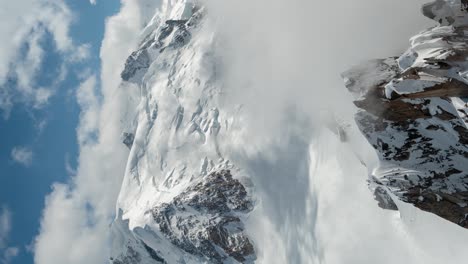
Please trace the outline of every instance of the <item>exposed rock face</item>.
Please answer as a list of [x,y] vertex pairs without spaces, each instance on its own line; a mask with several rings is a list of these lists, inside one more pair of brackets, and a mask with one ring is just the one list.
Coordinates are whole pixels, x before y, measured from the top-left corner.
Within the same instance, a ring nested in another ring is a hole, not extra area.
[[123,142],[125,146],[126,145],[130,150],[132,146],[134,141],[134,134],[132,133],[124,132],[122,135],[122,144]]
[[[243,219],[253,209],[254,205],[245,187],[240,181],[233,178],[229,170],[222,170],[208,175],[190,185],[170,202],[161,204],[147,213],[152,216],[154,222],[158,228],[151,231],[152,241],[168,241],[173,248],[167,251],[168,246],[163,243],[155,243],[161,246],[154,248],[143,241],[144,237],[140,238],[125,234],[124,251],[110,259],[112,264],[166,263],[174,263],[165,259],[172,259],[167,253],[175,254],[179,258],[176,263],[253,263],[256,258],[254,247],[245,230]],[[151,228],[134,230],[137,235]],[[128,223],[123,225],[126,233],[130,233]]]
[[[147,261],[143,261],[143,259],[142,254],[137,251],[132,247],[128,245],[126,252],[119,258],[115,259],[111,258],[111,263],[114,264],[128,264],[143,263],[147,263]],[[143,242],[140,241],[139,246],[143,247],[146,250],[145,255],[148,255],[150,258],[152,263],[162,264],[166,264],[167,263],[163,258],[159,256],[157,252]]]
[[166,21],[164,25],[157,31],[149,35],[140,45],[139,49],[135,51],[128,57],[121,75],[122,80],[132,82],[139,82],[142,78],[156,57],[158,53],[164,52],[165,48],[180,48],[187,44],[190,40],[191,36],[190,30],[196,27],[199,23],[203,16],[203,9],[201,9],[197,6],[193,6],[193,15],[188,19],[171,19]]
[[121,74],[121,78],[125,81],[131,81],[133,77],[136,77],[137,73],[141,72],[145,70],[149,67],[150,63],[150,57],[147,50],[146,49],[142,49],[134,52],[128,57],[123,71]]
[[463,24],[467,20],[462,19],[465,14],[463,13],[467,11],[468,5],[468,0],[454,0],[456,1],[450,0],[436,0],[436,1],[423,5],[422,11],[425,16],[438,22],[442,25]]
[[253,208],[253,203],[249,198],[243,185],[237,180],[233,179],[229,169],[218,172],[212,173],[199,182],[189,187],[179,195],[175,197],[171,203],[166,203],[154,209],[152,213],[154,219],[159,225],[161,233],[174,244],[188,253],[198,256],[212,263],[222,263],[232,258],[241,263],[250,263],[256,258],[253,245],[244,231],[244,224],[238,216],[250,212]]
[[354,94],[356,106],[361,109],[356,116],[356,120],[362,132],[378,152],[381,162],[381,167],[377,174],[371,177],[371,186],[380,205],[384,208],[395,209],[390,194],[421,209],[438,215],[467,229],[468,201],[468,132],[467,126],[468,66],[466,60],[468,53],[468,25],[466,9],[466,1],[438,1],[423,6],[423,14],[441,23],[440,25],[429,29],[412,38],[410,49],[400,57],[374,61],[358,66],[343,74],[347,88]]

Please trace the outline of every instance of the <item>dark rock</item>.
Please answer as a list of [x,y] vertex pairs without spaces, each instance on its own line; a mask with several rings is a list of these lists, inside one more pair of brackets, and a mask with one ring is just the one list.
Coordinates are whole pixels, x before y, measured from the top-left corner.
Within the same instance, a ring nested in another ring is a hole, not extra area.
[[134,139],[134,135],[135,134],[131,133],[124,132],[122,135],[122,141],[130,150],[133,145]]
[[398,208],[393,200],[386,190],[383,187],[379,186],[375,188],[374,193],[374,197],[378,203],[379,207],[390,210],[398,210]]
[[142,242],[145,249],[151,257],[154,260],[158,263],[166,264],[167,262],[160,256],[159,255],[156,251],[144,243]]
[[[468,21],[466,15],[468,0],[461,0],[462,10],[455,10],[460,6],[448,1],[438,0],[423,6],[423,14],[439,22],[443,25],[453,25],[440,30],[436,27],[424,31],[424,43],[432,43],[434,52],[428,52],[426,48],[418,54],[418,42],[402,57],[404,62],[402,67],[394,67],[402,61],[392,58],[368,62],[373,67],[359,66],[345,73],[347,89],[355,96],[355,104],[360,110],[356,116],[356,121],[361,131],[376,150],[380,159],[389,169],[381,175],[375,175],[379,183],[372,191],[381,208],[397,210],[390,195],[424,210],[435,214],[468,229],[466,217],[468,213],[468,133],[466,116],[468,105],[460,106],[460,100],[468,96],[468,82],[462,75],[454,77],[453,73],[457,74],[468,72],[468,51],[465,44],[468,40],[467,25]],[[390,89],[385,92],[387,86],[395,88],[394,84],[405,85],[405,82],[416,86],[402,87],[407,89]],[[411,62],[416,58],[420,61],[415,64]]]
[[241,217],[253,210],[253,205],[244,186],[237,180],[233,178],[228,169],[205,176],[200,182],[190,186],[170,203],[165,204],[153,209],[152,214],[163,235],[175,245],[190,254],[201,257],[212,263],[222,263],[230,258],[242,263],[251,263],[255,258],[254,246],[247,235]]
[[122,80],[126,81],[130,81],[137,73],[138,71],[147,70],[150,65],[150,59],[147,49],[142,49],[144,50],[139,50],[132,53],[127,59],[124,70],[122,71],[121,76]]
[[187,29],[183,27],[179,27],[174,33],[174,36],[172,41],[170,45],[171,46],[175,48],[180,48],[184,46],[189,42],[191,38],[191,34]]
[[131,247],[127,247],[127,250],[124,255],[121,259],[111,259],[112,263],[113,264],[137,264],[141,263],[141,255]]
[[[144,243],[143,241],[137,240],[135,245],[132,246],[127,244],[126,251],[118,257],[110,259],[112,264],[147,264],[148,259],[155,260],[150,263],[159,264],[168,264],[156,251]],[[138,249],[145,249],[139,253]],[[146,260],[144,260],[142,255],[145,255]]]

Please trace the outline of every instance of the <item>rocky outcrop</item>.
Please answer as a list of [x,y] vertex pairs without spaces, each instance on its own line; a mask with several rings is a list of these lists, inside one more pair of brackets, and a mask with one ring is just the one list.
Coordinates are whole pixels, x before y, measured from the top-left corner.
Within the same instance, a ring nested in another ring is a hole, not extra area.
[[152,218],[151,224],[143,228],[129,229],[129,220],[122,220],[122,211],[112,226],[117,233],[114,237],[114,243],[118,244],[110,260],[112,264],[175,263],[233,263],[254,263],[256,256],[255,248],[245,229],[244,222],[247,216],[254,208],[254,204],[245,185],[233,177],[230,170],[221,170],[209,174],[191,183],[179,194],[170,201],[154,207],[144,214]]
[[446,1],[438,0],[423,7],[423,14],[441,24],[429,29],[412,38],[410,49],[399,57],[377,60],[356,67],[343,74],[347,88],[355,96],[355,105],[361,109],[356,116],[356,121],[362,132],[377,151],[381,161],[381,168],[371,178],[371,187],[381,207],[388,209],[396,209],[392,200],[392,196],[412,204],[421,209],[438,215],[463,227],[468,228],[468,131],[467,127],[468,99],[468,64],[466,60],[468,53],[468,18],[466,1]]
[[[127,264],[148,263],[143,260],[142,254],[133,247],[131,246],[127,246],[127,248],[125,252],[120,258],[114,259],[112,258],[110,259],[112,264]],[[145,255],[149,256],[149,259],[147,256],[146,260],[151,260],[152,263],[159,264],[167,264],[167,262],[154,250],[143,242],[139,241],[139,246],[145,249]]]
[[134,135],[133,133],[124,132],[122,135],[122,143],[128,147],[130,150],[132,146],[133,145],[135,136]]
[[451,0],[437,0],[430,3],[423,5],[422,10],[423,14],[427,17],[436,21],[440,24],[443,25],[463,24],[467,20],[463,20],[464,12],[466,12],[468,8],[468,1],[466,0],[451,1]]
[[137,82],[141,80],[153,61],[157,58],[158,54],[164,52],[165,49],[170,48],[177,49],[182,47],[190,41],[191,37],[191,30],[199,25],[200,21],[203,17],[204,13],[204,9],[194,5],[190,13],[194,13],[188,19],[170,19],[164,22],[166,23],[159,30],[148,35],[141,43],[138,50],[135,51],[127,58],[124,69],[121,74],[122,81]]
[[173,244],[190,254],[197,256],[211,263],[230,263],[234,260],[240,263],[252,263],[256,258],[253,244],[247,235],[241,217],[253,210],[253,204],[249,197],[245,188],[238,180],[233,179],[229,170],[211,173],[199,182],[189,187],[179,195],[174,198],[171,203],[166,203],[153,209],[152,214],[155,221],[159,226],[161,233]]

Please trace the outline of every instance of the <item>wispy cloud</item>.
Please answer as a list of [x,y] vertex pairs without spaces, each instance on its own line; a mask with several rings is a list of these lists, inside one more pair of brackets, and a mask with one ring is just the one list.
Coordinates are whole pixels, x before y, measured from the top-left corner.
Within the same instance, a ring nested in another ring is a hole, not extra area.
[[[126,58],[136,46],[139,33],[143,26],[141,12],[148,12],[147,8],[142,10],[140,1],[127,0],[123,0],[120,13],[108,19],[106,23],[106,30],[101,49],[102,73],[100,78],[91,72],[87,71],[81,76],[82,82],[79,86],[75,95],[81,110],[79,125],[77,129],[77,134],[80,150],[77,169],[69,167],[69,171],[73,176],[71,185],[55,184],[52,193],[46,198],[46,204],[41,221],[40,231],[34,242],[34,259],[36,264],[79,264],[83,263],[92,264],[99,264],[108,261],[109,224],[114,216],[115,206],[123,176],[128,152],[125,146],[121,143],[120,134],[122,130],[122,110],[128,100],[128,89],[119,89],[120,75]],[[154,4],[158,1],[141,1]]]
[[80,123],[77,130],[78,140],[80,145],[88,144],[94,141],[96,137],[98,130],[99,119],[100,101],[97,93],[96,80],[96,75],[92,75],[85,79],[78,88],[76,93],[76,97],[77,101],[81,108]]
[[69,176],[75,176],[77,172],[76,171],[76,170],[72,165],[70,161],[70,154],[68,153],[66,153],[65,158],[65,167],[66,171]]
[[0,209],[0,248],[2,248],[6,247],[7,243],[8,236],[11,229],[11,214],[9,210],[9,209],[4,206],[3,205]]
[[15,247],[8,246],[8,242],[10,233],[12,226],[12,222],[11,218],[12,216],[10,210],[5,206],[0,207],[0,264],[9,264],[13,258],[19,254],[19,248]]
[[[8,118],[13,105],[17,103],[23,103],[34,108],[40,108],[47,104],[51,96],[55,93],[56,87],[65,76],[61,76],[51,83],[40,86],[36,83],[41,70],[46,52],[56,52],[63,60],[63,65],[58,67],[61,75],[66,72],[66,65],[81,61],[89,56],[89,46],[75,44],[69,33],[69,29],[75,18],[72,12],[63,0],[18,0],[16,1],[3,1],[0,13],[2,20],[0,27],[0,34],[3,40],[0,44],[0,109],[4,118]],[[50,36],[54,45],[46,50],[45,41]]]
[[14,147],[11,152],[11,156],[12,160],[20,164],[25,166],[29,166],[32,164],[33,158],[33,152],[30,148],[19,146],[15,147]]
[[7,264],[11,263],[12,259],[19,255],[19,251],[20,251],[18,247],[9,247],[5,249],[3,253],[3,258],[0,260],[2,264]]

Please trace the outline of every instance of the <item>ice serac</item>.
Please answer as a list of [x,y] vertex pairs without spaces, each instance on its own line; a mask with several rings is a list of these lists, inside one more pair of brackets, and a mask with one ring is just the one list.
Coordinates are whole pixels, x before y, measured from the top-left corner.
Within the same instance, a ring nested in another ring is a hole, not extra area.
[[127,109],[122,141],[130,150],[127,166],[117,205],[117,216],[111,227],[112,239],[110,264],[175,263],[194,264],[203,263],[253,263],[256,259],[255,246],[244,223],[249,214],[255,208],[255,200],[252,194],[252,186],[247,174],[235,165],[223,150],[224,146],[219,138],[230,136],[233,114],[219,103],[223,93],[219,77],[216,32],[206,21],[205,10],[200,5],[181,0],[177,1],[164,1],[142,33],[140,46],[128,58],[121,76],[123,81],[120,89],[135,87],[139,90],[140,101],[136,109]]
[[412,204],[421,209],[435,214],[468,229],[468,107],[467,103],[468,91],[468,17],[466,0],[438,0],[423,6],[422,10],[424,15],[434,20],[439,24],[420,33],[410,39],[411,47],[399,57],[376,60],[357,66],[343,74],[347,88],[355,96],[355,104],[359,109],[355,119],[362,132],[380,156],[380,168],[376,169],[370,178],[370,185],[381,207],[389,209],[397,209],[393,199],[398,199]]

